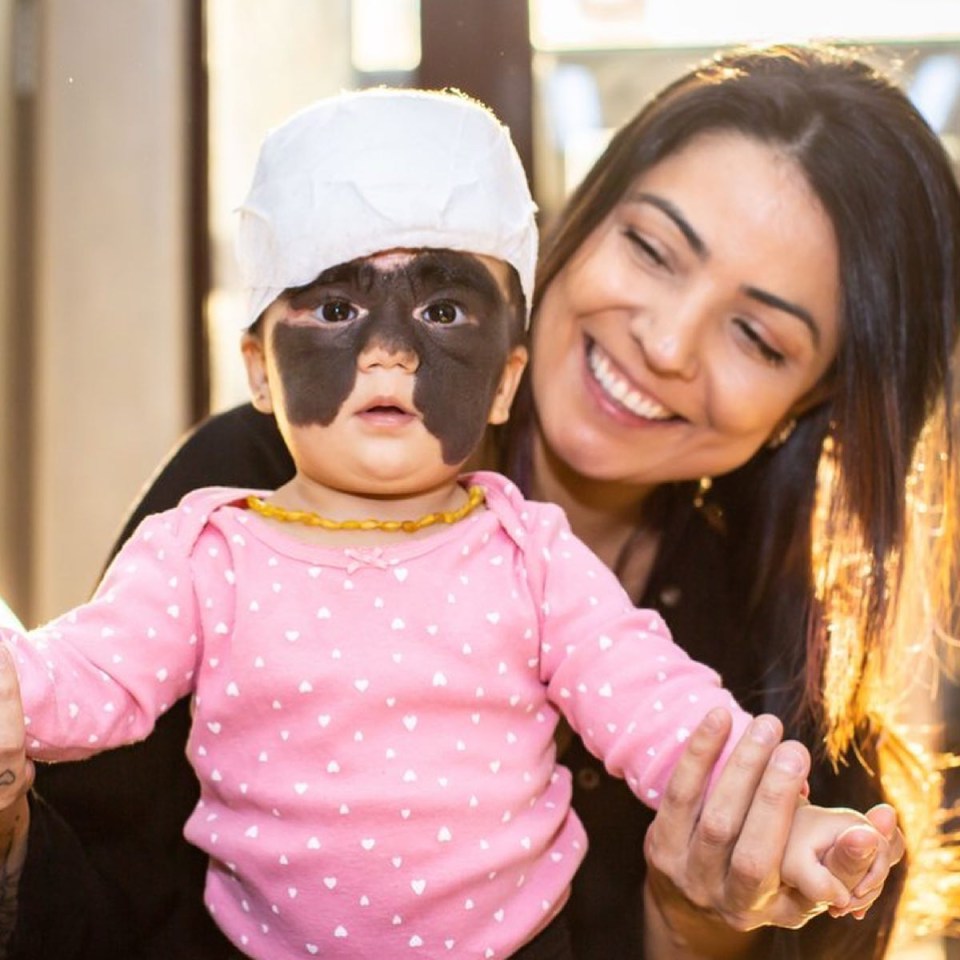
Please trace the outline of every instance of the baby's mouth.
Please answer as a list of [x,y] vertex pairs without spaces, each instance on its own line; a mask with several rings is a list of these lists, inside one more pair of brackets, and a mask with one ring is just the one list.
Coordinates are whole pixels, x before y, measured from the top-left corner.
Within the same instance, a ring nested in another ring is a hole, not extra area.
[[394,397],[376,397],[357,411],[358,415],[369,421],[392,423],[404,422],[417,417],[416,411]]
[[594,381],[610,401],[636,416],[649,420],[663,421],[679,417],[653,398],[643,392],[621,372],[608,355],[592,340],[587,341],[587,364]]
[[404,409],[396,405],[390,405],[378,404],[376,405],[372,405],[364,409],[362,412],[367,413],[408,413]]

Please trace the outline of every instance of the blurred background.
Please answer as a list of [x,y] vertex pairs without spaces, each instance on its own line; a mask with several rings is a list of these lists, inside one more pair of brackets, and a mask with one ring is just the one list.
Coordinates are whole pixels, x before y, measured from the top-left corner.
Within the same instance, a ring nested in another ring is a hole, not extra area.
[[798,5],[757,0],[157,0],[0,0],[0,457],[0,593],[31,624],[45,619],[87,596],[124,513],[146,478],[185,429],[208,413],[245,399],[237,331],[238,304],[233,259],[233,210],[245,193],[261,136],[300,106],[343,89],[385,83],[462,89],[489,103],[512,129],[546,224],[609,137],[659,86],[724,44],[824,37],[869,46],[869,55],[895,71],[952,152],[960,159],[960,0],[806,0]]
[[[868,56],[895,73],[955,158],[960,159],[960,0],[803,0],[424,0],[0,0],[0,457],[0,593],[31,626],[86,598],[128,506],[165,453],[192,423],[246,397],[238,347],[238,301],[232,251],[233,209],[244,195],[260,138],[295,109],[342,89],[385,83],[430,87],[455,86],[488,102],[512,129],[546,225],[611,134],[654,90],[721,46],[746,42],[827,38],[866,47]],[[957,956],[948,945],[925,944],[923,956]]]

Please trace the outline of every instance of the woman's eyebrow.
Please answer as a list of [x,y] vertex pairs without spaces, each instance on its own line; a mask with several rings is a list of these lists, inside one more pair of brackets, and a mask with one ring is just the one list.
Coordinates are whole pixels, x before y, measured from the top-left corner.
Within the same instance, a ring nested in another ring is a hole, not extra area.
[[745,295],[759,302],[792,315],[800,320],[808,329],[815,347],[819,349],[821,336],[819,327],[811,313],[804,308],[767,291],[751,286],[747,286],[742,288]]
[[[636,202],[648,203],[662,212],[673,222],[683,235],[692,250],[700,260],[706,260],[711,253],[703,239],[675,205],[668,200],[655,194],[641,192],[630,198]],[[790,314],[798,319],[807,327],[815,347],[819,348],[821,339],[820,329],[811,313],[807,309],[774,294],[756,287],[749,286],[742,288],[745,294],[763,304]]]
[[703,239],[675,205],[666,199],[657,195],[644,192],[640,192],[631,198],[636,202],[648,203],[661,211],[673,222],[683,235],[693,252],[702,260],[706,259],[709,255],[709,251]]

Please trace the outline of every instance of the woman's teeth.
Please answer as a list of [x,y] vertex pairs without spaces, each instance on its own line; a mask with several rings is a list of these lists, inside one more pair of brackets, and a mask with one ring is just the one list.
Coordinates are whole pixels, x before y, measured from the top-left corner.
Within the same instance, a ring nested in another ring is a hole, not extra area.
[[607,357],[594,343],[590,348],[588,354],[589,367],[597,383],[610,398],[633,414],[646,419],[661,420],[669,419],[672,415],[670,411],[650,398],[642,394],[628,383],[613,366]]

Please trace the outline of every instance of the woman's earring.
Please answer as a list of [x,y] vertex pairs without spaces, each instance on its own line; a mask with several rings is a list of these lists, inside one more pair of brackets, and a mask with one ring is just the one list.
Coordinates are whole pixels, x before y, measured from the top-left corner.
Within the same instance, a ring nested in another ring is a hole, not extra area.
[[696,492],[694,496],[693,503],[694,507],[699,510],[703,510],[705,503],[705,498],[712,486],[712,477],[705,476],[700,478]]
[[768,449],[774,450],[780,447],[789,439],[797,425],[796,418],[790,418],[771,436],[766,445]]
[[694,507],[704,518],[710,527],[721,533],[726,533],[726,524],[723,509],[718,502],[708,500],[707,496],[713,485],[712,477],[705,476],[700,478],[692,503]]

